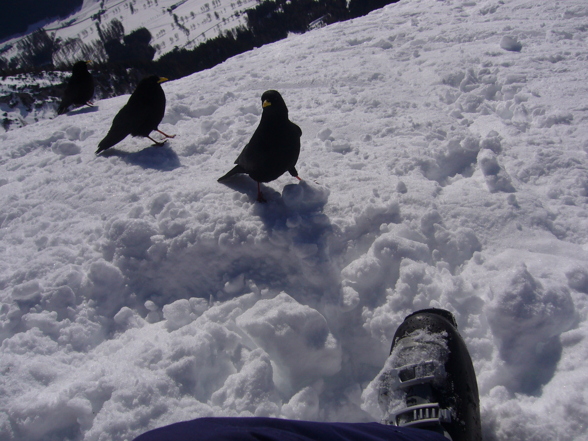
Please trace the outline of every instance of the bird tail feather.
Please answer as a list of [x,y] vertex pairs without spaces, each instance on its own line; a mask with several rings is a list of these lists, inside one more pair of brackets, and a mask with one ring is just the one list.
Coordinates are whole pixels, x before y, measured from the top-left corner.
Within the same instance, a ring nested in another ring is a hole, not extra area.
[[122,133],[117,133],[110,130],[106,136],[99,144],[96,154],[98,154],[107,149],[113,146],[123,140],[128,134],[124,132]]
[[247,173],[246,172],[240,165],[237,165],[227,173],[217,180],[218,182],[222,182],[237,174]]
[[57,114],[60,115],[61,115],[67,112],[68,107],[69,109],[69,104],[62,102],[59,106],[57,110]]

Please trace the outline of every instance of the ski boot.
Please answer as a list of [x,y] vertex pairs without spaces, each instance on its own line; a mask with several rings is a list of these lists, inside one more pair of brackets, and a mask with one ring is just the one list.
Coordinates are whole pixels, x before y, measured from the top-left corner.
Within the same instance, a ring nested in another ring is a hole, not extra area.
[[475,374],[471,359],[465,343],[458,333],[455,318],[450,312],[440,309],[426,309],[414,313],[408,316],[396,331],[393,341],[390,356],[386,363],[386,368],[379,380],[379,402],[385,415],[383,423],[435,431],[454,441],[481,441],[481,431],[478,390]]

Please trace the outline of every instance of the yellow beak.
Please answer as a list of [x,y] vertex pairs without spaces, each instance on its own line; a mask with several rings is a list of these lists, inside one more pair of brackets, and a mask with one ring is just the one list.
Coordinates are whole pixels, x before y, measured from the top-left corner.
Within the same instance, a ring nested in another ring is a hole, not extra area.
[[271,102],[270,102],[266,100],[262,103],[262,107],[265,108],[271,106]]
[[169,81],[169,79],[164,77],[160,77],[158,81],[158,83],[162,83],[168,81]]

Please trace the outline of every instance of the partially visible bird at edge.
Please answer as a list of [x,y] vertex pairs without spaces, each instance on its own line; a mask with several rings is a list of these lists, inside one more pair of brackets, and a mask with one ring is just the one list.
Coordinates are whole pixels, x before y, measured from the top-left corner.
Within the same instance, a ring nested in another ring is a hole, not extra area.
[[[99,154],[123,140],[126,136],[130,135],[138,137],[145,137],[153,141],[156,146],[163,146],[167,138],[174,138],[176,135],[169,135],[158,129],[159,124],[163,118],[165,111],[166,101],[165,94],[160,84],[169,80],[166,78],[153,75],[141,80],[125,105],[121,109],[114,118],[110,129],[105,138],[99,143],[99,147],[95,154]],[[150,137],[151,131],[156,131],[163,135],[166,139],[159,142]]]
[[94,80],[91,74],[88,70],[88,64],[92,61],[77,61],[72,68],[72,74],[64,91],[61,102],[57,110],[57,115],[65,114],[72,105],[79,107],[85,105],[92,106],[93,104],[91,100],[94,94]]
[[247,174],[257,182],[257,201],[266,202],[260,187],[260,183],[273,181],[286,172],[301,180],[295,167],[300,153],[300,140],[302,133],[300,127],[289,120],[287,107],[281,94],[274,90],[268,90],[262,94],[262,114],[260,123],[250,140],[235,161],[236,166],[217,181],[222,182],[238,174]]

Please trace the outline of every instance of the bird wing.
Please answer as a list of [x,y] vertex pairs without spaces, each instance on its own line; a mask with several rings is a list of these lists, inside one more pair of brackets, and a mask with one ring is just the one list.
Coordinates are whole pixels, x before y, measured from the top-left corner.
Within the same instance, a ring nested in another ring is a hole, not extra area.
[[62,99],[57,111],[58,115],[65,113],[72,104],[82,105],[91,100],[94,93],[94,83],[92,75],[88,73],[85,75],[72,75],[64,91]]
[[133,122],[136,117],[132,110],[127,104],[119,111],[113,120],[110,130],[106,136],[99,144],[99,149],[95,152],[97,154],[111,147],[121,141],[131,133],[131,127],[133,126]]
[[255,167],[255,166],[258,161],[258,155],[263,152],[263,134],[262,136],[259,126],[254,133],[250,140],[243,149],[235,161],[235,165],[236,164],[240,165],[244,170],[250,170]]
[[137,90],[131,95],[127,104],[128,108],[132,110],[128,119],[131,123],[130,132],[133,136],[148,136],[152,130],[156,130],[164,115],[166,102],[165,95],[161,87],[157,84],[157,88]]
[[287,120],[285,124],[260,124],[247,144],[235,162],[242,169],[241,173],[247,173],[255,180],[262,182],[272,181],[288,170],[297,174],[294,168],[299,157],[301,129],[295,124]]
[[68,108],[73,104],[73,91],[71,85],[71,80],[66,87],[66,88],[63,94],[62,101],[61,101],[57,111],[58,115],[60,115],[66,113]]
[[94,92],[94,81],[92,76],[89,72],[85,74],[80,76],[79,81],[75,85],[75,92],[74,103],[81,105],[85,104],[93,98]]

